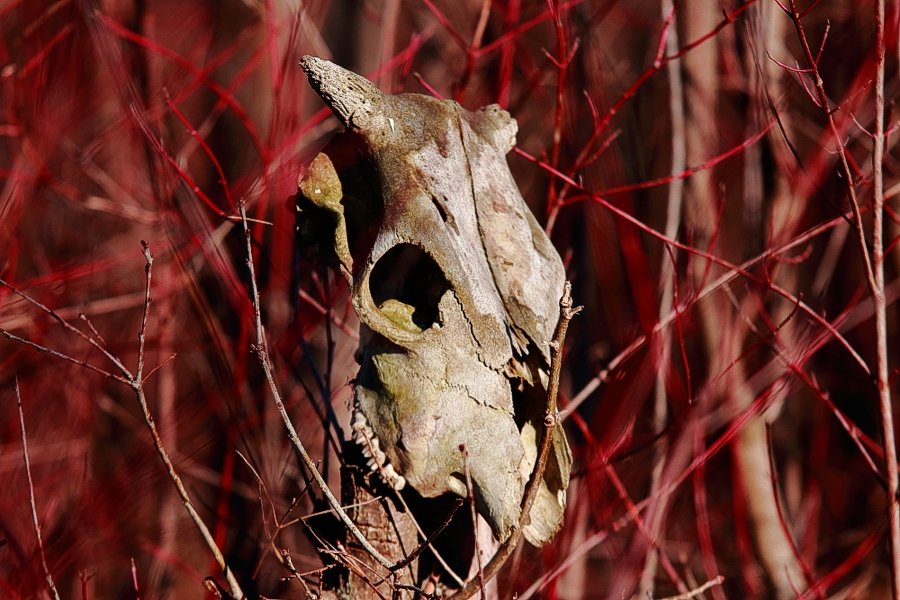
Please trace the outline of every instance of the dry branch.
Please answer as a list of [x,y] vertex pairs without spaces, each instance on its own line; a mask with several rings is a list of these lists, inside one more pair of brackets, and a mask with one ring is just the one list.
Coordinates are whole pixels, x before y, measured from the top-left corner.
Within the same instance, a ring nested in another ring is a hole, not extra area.
[[59,600],[60,597],[47,563],[41,532],[40,524],[37,512],[36,503],[28,450],[23,408],[18,379],[16,378],[14,383],[17,405],[19,416],[23,455],[29,490],[29,498],[33,525],[37,542],[42,567],[49,590],[55,600]]
[[900,600],[900,473],[898,473],[897,456],[893,417],[894,413],[890,387],[888,346],[887,309],[885,293],[884,236],[884,215],[885,209],[884,182],[884,148],[886,141],[884,126],[885,100],[885,0],[875,0],[876,41],[875,123],[872,158],[874,187],[872,237],[873,298],[875,314],[876,336],[876,377],[885,469],[887,477],[891,583],[893,599]]
[[388,569],[393,567],[394,563],[383,556],[365,537],[340,504],[328,486],[302,442],[285,407],[275,379],[267,347],[265,332],[262,324],[260,306],[260,298],[256,280],[252,249],[252,239],[244,205],[240,205],[239,209],[246,241],[246,264],[249,271],[251,299],[252,303],[256,341],[255,352],[264,372],[269,389],[287,431],[289,439],[304,465],[311,474],[332,509],[341,521],[361,545],[379,564]]
[[134,393],[142,412],[144,422],[151,436],[154,446],[190,517],[216,562],[226,577],[231,595],[239,600],[245,597],[241,588],[212,535],[197,511],[167,452],[150,411],[144,389],[143,372],[147,322],[151,300],[151,289],[153,257],[148,244],[142,240],[141,245],[145,263],[144,301],[140,328],[138,334],[137,367],[134,374],[102,343],[75,327],[53,310],[5,281],[0,280],[0,284],[18,295],[53,319],[68,331],[76,335],[98,350],[117,367],[120,374],[114,374],[29,340],[0,329],[0,333],[10,339],[70,362],[128,385]]
[[530,517],[530,511],[537,493],[550,452],[554,428],[561,425],[557,405],[562,358],[567,330],[570,320],[581,311],[582,307],[574,307],[571,295],[571,284],[567,282],[559,302],[560,308],[560,318],[551,343],[551,369],[547,399],[547,406],[541,433],[541,443],[536,461],[522,499],[520,520],[507,539],[503,541],[495,554],[484,568],[482,573],[450,597],[453,600],[466,600],[482,589],[482,585],[490,581],[497,575],[516,548],[521,538],[523,529],[527,524]]

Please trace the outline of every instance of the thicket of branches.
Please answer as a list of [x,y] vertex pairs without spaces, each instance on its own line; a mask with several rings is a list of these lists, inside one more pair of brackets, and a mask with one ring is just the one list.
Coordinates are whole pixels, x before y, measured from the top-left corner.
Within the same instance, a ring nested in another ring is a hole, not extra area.
[[327,57],[370,78],[387,92],[412,91],[456,99],[470,109],[497,101],[519,121],[518,145],[508,158],[523,194],[563,257],[582,313],[570,326],[559,404],[576,460],[565,525],[548,548],[520,548],[500,577],[501,596],[583,598],[704,593],[708,597],[883,597],[900,591],[900,530],[892,420],[900,360],[900,166],[897,161],[898,4],[875,1],[760,0],[322,1],[6,0],[0,10],[0,280],[0,596],[37,598],[57,590],[63,598],[197,598],[206,576],[251,596],[304,597],[322,571],[307,517],[323,508],[322,490],[298,456],[281,418],[286,415],[328,483],[337,491],[358,333],[343,281],[298,259],[293,201],[299,172],[337,127],[296,64],[303,53]]

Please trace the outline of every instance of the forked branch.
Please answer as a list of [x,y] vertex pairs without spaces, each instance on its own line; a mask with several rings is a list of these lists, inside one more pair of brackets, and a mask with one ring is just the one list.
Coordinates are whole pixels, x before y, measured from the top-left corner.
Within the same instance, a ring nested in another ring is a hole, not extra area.
[[872,160],[873,172],[873,210],[871,256],[867,245],[861,211],[845,149],[828,102],[818,65],[824,41],[814,56],[801,20],[808,10],[800,12],[795,0],[789,0],[788,6],[781,5],[793,23],[807,62],[808,72],[812,74],[818,104],[826,117],[841,163],[841,170],[854,216],[853,223],[865,269],[866,282],[874,304],[876,335],[876,369],[874,375],[878,394],[879,410],[888,492],[889,539],[891,552],[891,586],[894,599],[900,600],[900,476],[898,467],[889,379],[883,243],[884,194],[883,179],[883,156],[885,140],[884,119],[885,99],[884,95],[886,42],[885,37],[885,1],[878,0],[874,3],[876,71],[875,92],[875,107]]
[[134,373],[103,344],[68,322],[58,313],[2,279],[0,284],[13,292],[58,322],[62,327],[81,338],[96,349],[116,367],[118,375],[44,346],[26,338],[15,335],[1,328],[0,333],[10,339],[57,357],[125,384],[131,388],[140,406],[144,420],[152,439],[156,451],[165,466],[170,479],[173,483],[185,508],[226,579],[231,596],[239,600],[246,597],[209,530],[197,511],[164,445],[149,408],[144,389],[144,355],[147,326],[151,301],[151,290],[153,257],[147,242],[141,241],[142,252],[145,259],[145,278],[143,310],[138,334],[137,365]]

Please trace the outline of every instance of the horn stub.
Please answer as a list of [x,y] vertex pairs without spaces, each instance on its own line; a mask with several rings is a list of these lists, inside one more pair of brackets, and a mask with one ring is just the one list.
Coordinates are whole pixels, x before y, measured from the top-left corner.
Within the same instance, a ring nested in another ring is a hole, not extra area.
[[304,56],[300,61],[300,66],[307,75],[310,85],[345,127],[356,130],[365,128],[370,121],[383,94],[372,82],[327,60],[313,56]]

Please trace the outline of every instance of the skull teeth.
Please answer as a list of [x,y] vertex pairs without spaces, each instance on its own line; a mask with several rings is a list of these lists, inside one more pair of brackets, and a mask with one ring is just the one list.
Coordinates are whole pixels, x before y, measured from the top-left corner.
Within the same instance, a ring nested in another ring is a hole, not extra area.
[[352,438],[360,448],[370,470],[377,472],[385,482],[394,489],[400,491],[406,484],[405,478],[397,472],[389,462],[384,451],[380,449],[379,440],[361,410],[359,403],[355,403],[351,422]]
[[397,473],[391,464],[389,463],[383,466],[382,475],[387,483],[388,482],[397,492],[405,486],[406,482],[405,478]]

